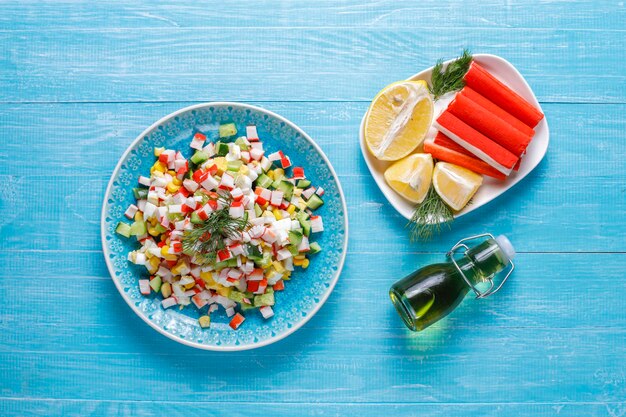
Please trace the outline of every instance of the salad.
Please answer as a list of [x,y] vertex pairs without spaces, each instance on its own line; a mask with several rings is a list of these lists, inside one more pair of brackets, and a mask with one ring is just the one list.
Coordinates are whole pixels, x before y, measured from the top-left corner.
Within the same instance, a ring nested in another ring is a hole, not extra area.
[[127,254],[129,262],[146,267],[149,277],[138,281],[140,294],[160,296],[162,308],[194,306],[200,312],[199,323],[202,328],[210,327],[212,313],[222,307],[231,319],[229,326],[236,330],[245,320],[243,313],[256,308],[266,320],[274,315],[275,292],[283,290],[295,267],[308,268],[310,256],[321,251],[320,245],[312,239],[315,234],[323,231],[322,217],[312,212],[323,204],[324,188],[312,186],[301,167],[292,167],[291,159],[280,150],[267,155],[254,124],[246,126],[246,136],[239,136],[235,123],[219,125],[218,140],[213,144],[202,131],[194,133],[190,146],[195,153],[187,160],[180,151],[162,148],[154,148],[156,160],[148,176],[139,176],[139,186],[133,189],[136,203],[129,206],[125,213],[130,222],[121,221],[115,231],[126,238],[135,237],[141,246]]

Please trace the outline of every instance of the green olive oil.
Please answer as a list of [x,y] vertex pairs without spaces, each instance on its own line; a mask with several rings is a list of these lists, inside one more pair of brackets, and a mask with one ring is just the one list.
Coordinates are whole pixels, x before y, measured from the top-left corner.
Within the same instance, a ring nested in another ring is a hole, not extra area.
[[[425,266],[397,282],[390,288],[390,297],[397,310],[407,327],[414,331],[420,331],[446,316],[460,304],[471,288],[452,262],[447,262]],[[479,244],[467,250],[464,256],[456,259],[458,267],[462,270],[465,277],[474,287],[507,267],[515,253],[509,241],[503,235],[497,238],[490,238]]]

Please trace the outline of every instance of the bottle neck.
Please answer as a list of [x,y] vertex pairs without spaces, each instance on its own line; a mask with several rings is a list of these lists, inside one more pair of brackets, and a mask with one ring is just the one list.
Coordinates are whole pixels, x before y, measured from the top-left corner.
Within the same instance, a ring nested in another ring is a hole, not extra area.
[[502,251],[494,239],[489,239],[476,246],[469,249],[464,256],[457,260],[457,263],[467,279],[475,286],[485,281],[493,275],[504,269],[508,263],[508,259]]

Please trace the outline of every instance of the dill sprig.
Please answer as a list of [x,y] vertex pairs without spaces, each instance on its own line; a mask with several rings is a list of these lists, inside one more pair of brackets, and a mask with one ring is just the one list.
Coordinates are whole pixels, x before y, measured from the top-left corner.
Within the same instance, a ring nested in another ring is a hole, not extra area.
[[407,226],[411,228],[410,235],[411,242],[422,241],[427,241],[431,239],[434,234],[440,234],[443,225],[449,227],[454,218],[452,210],[449,208],[437,193],[433,186],[431,185],[424,201],[417,206],[411,219]]
[[436,100],[445,94],[450,92],[457,91],[463,88],[465,84],[463,78],[467,72],[472,61],[472,56],[469,50],[465,49],[460,57],[448,64],[444,71],[443,66],[443,60],[439,59],[433,69],[431,80],[430,91],[434,98]]
[[185,232],[182,240],[183,252],[190,255],[195,255],[196,260],[204,264],[215,263],[217,252],[225,247],[224,239],[236,237],[249,226],[249,222],[243,218],[238,219],[234,218],[229,215],[229,207],[232,200],[231,197],[221,196],[217,199],[223,204],[222,208],[215,211],[209,215],[208,219],[201,223],[195,225],[194,228]]

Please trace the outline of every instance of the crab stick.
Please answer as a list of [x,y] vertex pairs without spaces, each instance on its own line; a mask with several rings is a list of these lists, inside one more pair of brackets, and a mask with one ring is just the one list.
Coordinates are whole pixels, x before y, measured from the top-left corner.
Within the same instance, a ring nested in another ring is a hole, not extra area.
[[518,157],[524,153],[532,137],[523,133],[475,102],[462,95],[457,95],[448,108],[450,112],[464,122],[484,135],[505,148]]
[[439,131],[434,139],[426,140],[423,145],[424,151],[431,154],[433,158],[446,162],[452,163],[468,169],[477,173],[493,177],[502,180],[506,179],[505,175],[481,160],[475,157],[465,149]]
[[439,131],[440,131],[477,157],[504,174],[509,175],[518,160],[518,157],[467,124],[458,118],[447,109],[440,115],[436,121],[436,125]]
[[496,78],[475,62],[472,62],[469,69],[464,78],[466,84],[471,88],[480,94],[530,127],[535,127],[544,116],[543,114],[524,99]]
[[484,108],[528,136],[534,136],[535,132],[533,129],[492,102],[474,90],[466,86],[460,91],[459,95],[466,97]]

